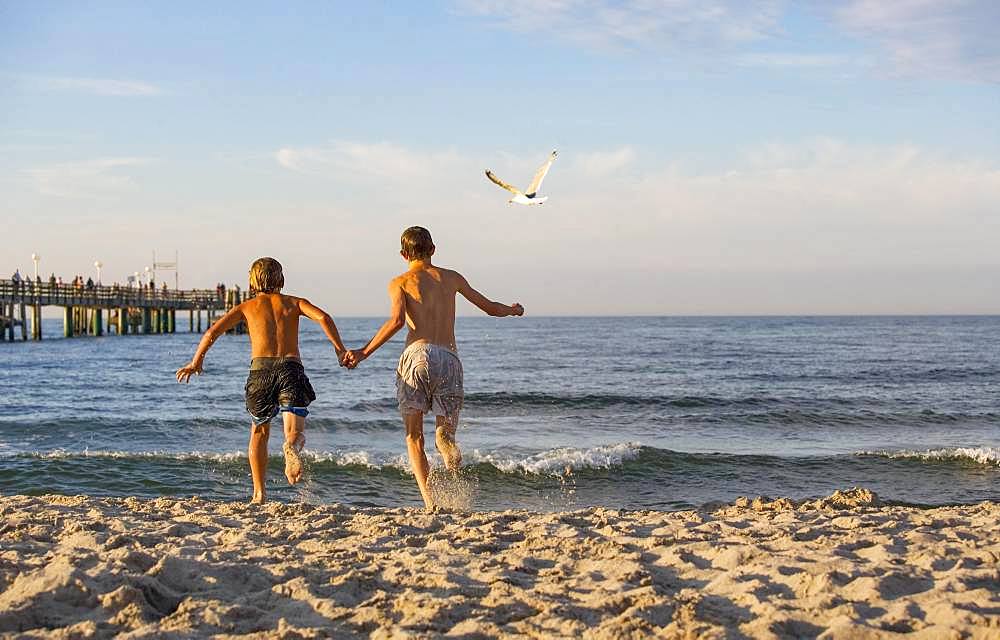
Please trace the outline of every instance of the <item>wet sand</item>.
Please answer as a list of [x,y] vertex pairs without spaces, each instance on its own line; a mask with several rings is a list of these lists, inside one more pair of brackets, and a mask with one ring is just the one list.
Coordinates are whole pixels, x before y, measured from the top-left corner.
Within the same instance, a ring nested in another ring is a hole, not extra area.
[[815,501],[743,500],[714,509],[666,513],[592,509],[562,513],[500,512],[455,513],[270,503],[262,507],[188,499],[102,499],[58,496],[0,497],[0,635],[32,638],[241,636],[262,638],[379,637],[790,638],[881,638],[904,634],[912,638],[1000,638],[1000,503],[924,509],[880,505],[870,492],[853,490]]

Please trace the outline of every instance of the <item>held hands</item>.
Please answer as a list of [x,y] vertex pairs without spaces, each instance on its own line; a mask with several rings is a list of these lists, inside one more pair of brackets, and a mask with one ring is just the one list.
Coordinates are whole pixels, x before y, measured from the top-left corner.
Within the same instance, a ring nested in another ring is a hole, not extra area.
[[514,303],[510,308],[511,310],[510,315],[515,316],[523,316],[524,312],[523,306],[519,303]]
[[341,365],[346,367],[349,369],[355,369],[366,357],[362,349],[348,350],[341,361]]
[[192,362],[177,370],[176,374],[176,378],[179,383],[188,383],[191,375],[202,375],[202,364]]

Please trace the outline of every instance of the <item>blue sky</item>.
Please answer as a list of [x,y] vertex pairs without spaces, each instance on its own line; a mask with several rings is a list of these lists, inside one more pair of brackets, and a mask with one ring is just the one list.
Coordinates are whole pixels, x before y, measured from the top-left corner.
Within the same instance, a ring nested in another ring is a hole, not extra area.
[[[441,263],[458,268],[494,298],[520,301],[535,314],[1000,312],[1000,123],[1000,47],[995,37],[1000,8],[983,1],[736,2],[727,0],[468,2],[235,4],[174,3],[153,7],[124,3],[0,3],[0,213],[16,241],[6,243],[0,269],[31,269],[30,252],[43,254],[42,271],[71,276],[102,259],[107,281],[148,265],[151,251],[181,252],[183,286],[243,281],[250,260],[268,253],[285,263],[290,288],[341,314],[381,314],[385,281],[403,266],[396,253],[402,227],[422,223],[435,233]],[[516,208],[481,173],[488,166],[513,183],[525,182],[552,147],[561,152],[544,187],[551,199],[544,207]]]

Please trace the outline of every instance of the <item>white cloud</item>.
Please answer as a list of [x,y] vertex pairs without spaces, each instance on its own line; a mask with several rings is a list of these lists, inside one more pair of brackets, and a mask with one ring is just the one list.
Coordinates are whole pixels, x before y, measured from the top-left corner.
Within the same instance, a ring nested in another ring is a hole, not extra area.
[[390,143],[363,143],[347,141],[334,141],[325,145],[306,147],[285,147],[275,152],[275,160],[282,166],[290,170],[305,174],[338,175],[396,182],[432,182],[440,186],[446,186],[453,178],[452,173],[463,168],[462,158],[455,150],[448,150],[423,153]]
[[[993,161],[950,155],[912,144],[860,145],[831,137],[740,148],[710,167],[658,155],[661,151],[641,146],[580,149],[564,146],[544,185],[549,201],[542,207],[507,206],[505,193],[481,175],[487,165],[516,183],[529,179],[548,148],[506,153],[458,149],[425,149],[393,143],[337,142],[272,150],[264,161],[272,175],[258,170],[259,184],[240,185],[209,203],[198,193],[165,201],[162,188],[147,197],[130,180],[145,159],[108,158],[36,168],[28,185],[49,194],[97,197],[87,201],[46,202],[16,185],[4,192],[17,198],[0,204],[19,236],[49,238],[45,255],[73,254],[79,244],[65,228],[50,234],[51,222],[67,215],[99,221],[73,232],[92,234],[106,260],[133,264],[132,245],[118,247],[109,239],[125,233],[141,238],[141,246],[180,247],[184,253],[205,256],[211,233],[200,233],[223,221],[232,240],[203,263],[207,269],[227,269],[227,281],[243,280],[248,262],[273,247],[295,278],[292,289],[341,314],[383,314],[386,304],[383,284],[404,265],[397,254],[400,230],[419,223],[433,231],[442,265],[458,268],[489,296],[524,302],[530,313],[996,312],[1000,264],[1000,167]],[[166,216],[178,222],[169,233],[147,222]]]
[[459,0],[458,6],[467,13],[493,19],[505,28],[527,32],[538,32],[598,48],[661,46],[670,48],[691,47],[700,49],[735,45],[761,39],[774,31],[784,3],[780,0],[627,0],[612,2],[600,0]]
[[31,76],[28,79],[31,84],[44,90],[55,91],[75,91],[104,96],[152,96],[164,93],[160,87],[144,82],[103,78]]
[[584,173],[596,177],[604,177],[612,175],[621,171],[633,164],[636,159],[636,153],[633,147],[625,146],[616,150],[585,152],[578,155],[575,159],[575,168]]
[[1000,82],[1000,39],[996,33],[1000,20],[1000,3],[992,0],[848,0],[829,2],[813,0],[798,5],[812,8],[816,16],[827,19],[836,30],[874,48],[872,56],[796,50],[759,51],[760,45],[787,47],[787,36],[781,23],[795,4],[782,0],[576,0],[455,0],[460,9],[510,30],[554,37],[593,49],[658,49],[712,63],[731,64],[747,67],[796,68],[881,67],[896,75],[994,82]]
[[42,195],[69,198],[97,198],[111,196],[134,187],[133,178],[119,170],[148,163],[151,159],[131,157],[106,157],[77,162],[53,164],[24,170],[23,173],[28,177],[36,191]]
[[680,162],[652,163],[631,147],[586,151],[563,149],[544,186],[550,200],[541,208],[506,207],[505,195],[481,176],[481,167],[490,166],[514,184],[529,178],[540,158],[497,154],[489,164],[476,155],[452,150],[427,152],[391,144],[336,143],[331,146],[279,151],[278,161],[299,171],[315,171],[318,185],[331,184],[330,177],[349,170],[350,192],[338,184],[329,187],[360,220],[378,220],[389,229],[415,217],[432,220],[444,227],[469,230],[485,244],[463,239],[467,259],[492,260],[491,243],[521,229],[513,241],[519,252],[551,265],[573,263],[579,255],[601,255],[603,259],[638,268],[763,269],[792,270],[826,265],[863,267],[912,264],[963,265],[995,262],[995,246],[1000,243],[1000,169],[981,162],[947,157],[913,145],[861,146],[826,137],[797,143],[763,145],[735,154],[730,161],[710,171],[694,171]]
[[769,53],[758,52],[742,54],[735,57],[735,63],[740,66],[753,67],[802,68],[842,67],[849,66],[857,66],[867,64],[865,60],[851,56],[832,54],[808,54],[788,52],[773,52]]
[[[1000,269],[995,247],[1000,243],[1000,166],[972,159],[948,156],[914,145],[858,145],[830,137],[745,148],[708,171],[669,159],[653,161],[652,150],[629,147],[584,150],[563,148],[545,183],[546,205],[533,207],[506,206],[506,195],[481,175],[484,165],[516,183],[528,179],[544,153],[491,153],[487,162],[476,151],[424,150],[393,144],[338,143],[279,152],[279,161],[302,172],[303,189],[337,206],[343,214],[336,222],[316,225],[319,244],[350,237],[351,269],[389,275],[396,267],[394,241],[402,228],[421,223],[433,231],[442,264],[459,268],[492,295],[517,295],[537,313],[684,312],[688,313],[805,312],[945,312],[996,310],[995,303],[986,303],[991,274]],[[353,313],[383,308],[383,291],[376,286],[359,307]],[[344,171],[352,171],[342,183],[333,178]]]
[[994,0],[896,0],[892,2],[881,0],[850,0],[832,11],[836,23],[849,33],[875,41],[884,49],[894,70],[901,74],[1000,82],[1000,5]]

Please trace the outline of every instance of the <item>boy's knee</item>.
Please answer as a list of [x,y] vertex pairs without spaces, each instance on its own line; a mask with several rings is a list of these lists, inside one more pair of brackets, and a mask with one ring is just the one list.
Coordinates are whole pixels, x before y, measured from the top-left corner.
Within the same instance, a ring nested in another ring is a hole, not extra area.
[[253,424],[251,432],[252,435],[258,437],[266,437],[269,435],[270,423],[263,423],[259,424]]

